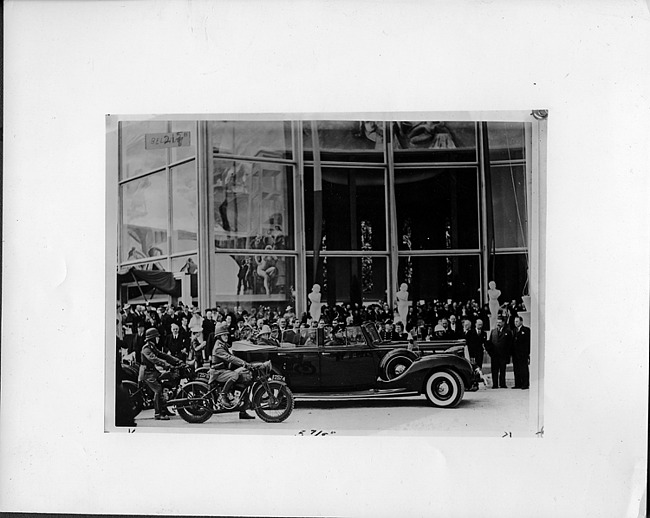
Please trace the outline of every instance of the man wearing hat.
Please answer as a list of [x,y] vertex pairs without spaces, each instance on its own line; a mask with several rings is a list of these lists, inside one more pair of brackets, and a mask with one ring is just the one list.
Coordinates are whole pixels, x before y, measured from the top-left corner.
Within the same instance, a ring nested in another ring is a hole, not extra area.
[[447,330],[442,324],[437,324],[434,329],[434,338],[437,339],[445,339],[448,337]]
[[155,367],[158,366],[167,369],[174,365],[179,365],[183,363],[173,356],[163,353],[156,347],[160,337],[158,330],[154,328],[149,328],[145,334],[145,342],[141,352],[141,363],[144,367],[143,380],[151,389],[154,393],[154,398],[155,420],[169,420],[169,416],[174,415],[162,403],[162,386],[158,380],[160,373]]
[[[224,383],[221,400],[227,407],[232,407],[235,403],[234,398],[231,391],[233,386],[241,377],[241,369],[231,370],[231,366],[242,367],[248,368],[249,364],[243,360],[233,355],[230,351],[228,342],[229,330],[228,325],[223,322],[216,325],[214,333],[215,341],[211,356],[210,364],[211,366],[209,383]],[[239,413],[239,419],[254,419],[254,417],[246,412],[245,406]]]
[[263,324],[256,338],[256,344],[261,345],[266,345],[275,346],[279,347],[279,342],[271,337],[272,330],[269,325]]
[[288,305],[286,309],[284,315],[283,313],[283,318],[284,318],[288,321],[296,317],[295,311],[293,310],[292,306]]

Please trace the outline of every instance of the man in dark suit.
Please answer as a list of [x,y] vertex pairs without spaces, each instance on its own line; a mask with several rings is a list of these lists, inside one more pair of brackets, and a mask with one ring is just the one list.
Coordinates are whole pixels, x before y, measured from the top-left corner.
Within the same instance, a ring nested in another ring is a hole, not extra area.
[[187,339],[188,345],[191,339],[192,335],[192,334],[191,330],[189,326],[189,317],[185,316],[181,316],[181,324],[180,326],[179,333]]
[[493,384],[493,389],[500,388],[507,388],[506,383],[506,367],[510,359],[512,344],[512,333],[505,325],[505,319],[501,314],[497,319],[497,327],[491,331],[489,341],[486,345],[491,358],[491,365]]
[[165,337],[165,344],[162,351],[184,361],[187,357],[189,341],[184,335],[180,333],[180,327],[175,323],[171,323],[171,333]]
[[513,365],[515,380],[515,385],[513,388],[529,389],[529,369],[530,347],[530,328],[523,325],[523,319],[518,315],[514,320],[515,328],[513,338]]
[[461,324],[458,323],[457,318],[455,314],[451,314],[449,317],[449,326],[448,328],[451,339],[463,338],[464,333],[464,329]]
[[475,329],[471,329],[471,323],[468,318],[463,321],[464,330],[462,338],[466,339],[470,357],[477,366],[482,369],[484,353],[484,347],[487,340],[487,335],[483,328],[483,321],[478,318],[475,324]]
[[138,363],[140,360],[140,354],[145,342],[145,323],[146,322],[142,321],[137,323],[137,332],[135,335],[131,335],[132,337],[131,342],[129,346],[129,353],[135,353],[135,358]]
[[384,341],[392,341],[394,332],[393,326],[393,322],[390,320],[386,320],[384,326],[384,328],[379,332],[380,338]]
[[281,337],[281,342],[285,342],[294,344],[299,345],[301,340],[300,329],[300,320],[297,318],[293,318],[291,322],[292,328],[284,331]]
[[210,335],[214,332],[216,323],[214,319],[212,310],[206,310],[205,318],[203,319],[202,324],[203,341],[210,345],[209,340]]

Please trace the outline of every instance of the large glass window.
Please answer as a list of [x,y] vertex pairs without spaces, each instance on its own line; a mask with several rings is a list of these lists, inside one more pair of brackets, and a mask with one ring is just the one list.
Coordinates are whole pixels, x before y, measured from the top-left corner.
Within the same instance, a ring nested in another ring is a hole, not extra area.
[[295,287],[295,257],[273,255],[273,250],[265,250],[256,255],[250,254],[230,254],[220,253],[214,254],[212,261],[212,294],[216,303],[224,303],[231,302],[244,305],[262,303],[274,305],[283,308],[293,300]]
[[189,282],[190,288],[190,296],[194,301],[199,297],[198,284],[198,277],[199,269],[198,258],[196,255],[176,257],[171,259],[171,272],[180,272],[186,274],[186,276],[182,282]]
[[[311,121],[185,121],[120,121],[120,245],[118,261],[149,269],[177,271],[184,267],[196,271],[200,245],[210,249],[202,268],[209,277],[209,292],[201,295],[202,302],[285,307],[302,298],[301,310],[305,310],[306,297],[315,281],[322,285],[323,303],[372,302],[389,300],[402,282],[409,284],[410,300],[479,298],[479,288],[493,278],[508,299],[526,290],[526,251],[529,239],[525,149],[530,149],[530,123],[514,122],[394,121],[317,121],[318,140],[313,137]],[[145,136],[172,132],[188,137],[180,147],[160,147]],[[198,182],[196,154],[199,138],[206,155],[207,178]],[[320,152],[321,197],[314,194],[314,145]],[[497,256],[478,249],[493,234]],[[206,203],[206,228],[199,228],[199,205]],[[389,250],[393,242],[398,249],[396,266]],[[312,262],[315,250],[320,255],[316,268]],[[201,235],[210,236],[209,243],[199,243]],[[296,157],[293,151],[303,148],[303,157]],[[487,216],[487,227],[482,226],[483,213]],[[489,163],[478,164],[479,156]]]
[[474,299],[478,301],[480,297],[480,256],[475,254],[470,256],[418,256],[400,257],[398,268],[398,282],[408,284],[409,298],[413,300],[462,301]]
[[293,167],[277,164],[234,161],[214,159],[212,177],[213,214],[215,247],[230,249],[266,249],[284,250],[294,248],[293,227]]
[[291,159],[292,153],[291,122],[282,121],[216,121],[208,123],[209,139],[213,154],[282,159]]
[[[365,162],[385,162],[383,149],[384,137],[384,123],[380,121],[317,121],[318,133],[318,144],[322,161]],[[314,141],[312,133],[311,122],[307,121],[303,123],[303,143],[305,154],[305,160],[309,161],[313,160]]]
[[197,230],[198,220],[197,181],[194,160],[171,169],[172,179],[172,252],[176,253],[194,250],[198,248]]
[[[383,169],[322,168],[322,240],[321,249],[332,250],[364,250],[383,251],[387,250],[386,235],[387,229],[385,185],[385,174]],[[314,230],[316,224],[314,213],[314,168],[306,167],[305,172],[305,212],[306,246],[307,250],[314,250]]]
[[474,122],[415,121],[400,121],[392,123],[394,157],[396,163],[411,162],[473,162],[477,161],[476,144],[476,127]]
[[522,253],[520,254],[497,254],[491,257],[488,268],[489,274],[489,280],[494,280],[497,287],[501,292],[499,300],[501,304],[515,300],[519,303],[523,294],[529,293],[528,278],[528,262],[526,254]]
[[528,222],[526,198],[525,169],[523,165],[492,165],[490,169],[490,175],[494,224],[494,233],[496,248],[519,247],[526,247],[528,240]]
[[382,257],[324,257],[320,256],[318,262],[316,273],[314,276],[314,257],[307,257],[307,282],[310,290],[314,282],[321,286],[321,301],[330,305],[341,303],[360,303],[381,302],[386,301],[387,291],[387,259]]
[[122,157],[121,170],[121,178],[127,178],[139,175],[165,166],[167,157],[167,149],[145,149],[145,135],[149,133],[165,133],[167,130],[167,121],[125,121],[121,123],[121,153]]
[[168,196],[166,178],[166,173],[162,171],[127,183],[122,186],[122,202],[123,206],[122,215],[122,260],[127,261],[150,258],[168,254],[167,228],[168,224]]
[[521,160],[525,158],[525,123],[521,122],[487,122],[489,157],[490,161],[517,160]]
[[477,169],[473,167],[460,169],[397,169],[395,173],[395,191],[396,195],[398,243],[400,250],[476,249],[479,245]]
[[189,146],[173,147],[171,149],[171,161],[172,163],[194,156],[196,152],[196,144],[197,140],[196,127],[197,122],[191,121],[171,121],[171,131],[175,133],[180,132],[189,132]]

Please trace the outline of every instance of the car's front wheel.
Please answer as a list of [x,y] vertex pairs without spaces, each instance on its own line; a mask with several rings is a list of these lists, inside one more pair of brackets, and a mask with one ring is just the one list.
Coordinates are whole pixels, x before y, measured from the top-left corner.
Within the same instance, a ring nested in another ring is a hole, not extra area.
[[425,385],[425,394],[429,402],[434,406],[439,407],[452,408],[457,406],[463,398],[464,392],[464,385],[461,378],[456,372],[449,370],[440,370],[432,373],[427,379]]

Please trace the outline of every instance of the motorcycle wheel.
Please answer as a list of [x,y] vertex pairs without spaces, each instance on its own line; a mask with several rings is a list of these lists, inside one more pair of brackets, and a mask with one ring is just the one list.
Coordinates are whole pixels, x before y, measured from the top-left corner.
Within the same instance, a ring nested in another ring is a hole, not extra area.
[[143,398],[142,391],[138,389],[138,385],[131,381],[123,381],[122,385],[127,392],[128,393],[133,417],[137,416],[144,408],[144,403]]
[[253,396],[253,408],[256,414],[265,422],[276,423],[282,422],[287,419],[292,412],[294,407],[294,398],[293,394],[287,385],[278,381],[269,381],[268,384],[276,401],[272,406],[269,401],[270,395],[262,384],[257,388]]
[[[212,413],[211,411],[205,408],[204,404],[198,403],[183,407],[178,407],[177,410],[180,417],[187,422],[193,424],[206,422],[211,417]],[[203,399],[202,403],[205,403],[209,391],[209,387],[205,384],[200,382],[190,382],[181,388],[180,397],[184,398]]]

